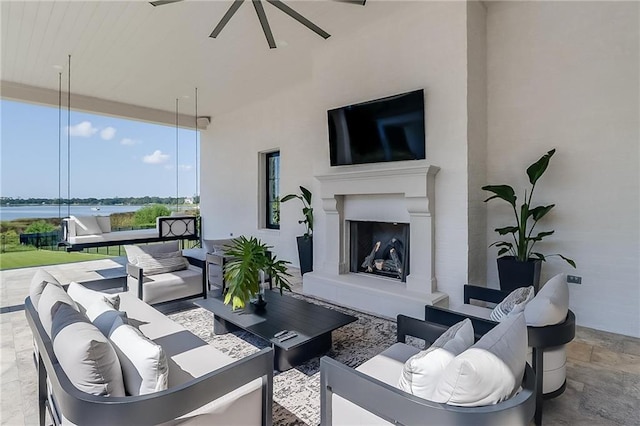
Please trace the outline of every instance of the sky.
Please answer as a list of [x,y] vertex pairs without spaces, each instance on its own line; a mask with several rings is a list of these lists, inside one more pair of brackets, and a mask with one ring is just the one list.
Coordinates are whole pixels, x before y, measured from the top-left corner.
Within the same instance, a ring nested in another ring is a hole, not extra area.
[[[166,126],[87,113],[71,110],[69,127],[66,107],[61,112],[61,128],[58,108],[5,100],[0,100],[0,193],[1,197],[24,198],[57,198],[60,193],[62,198],[100,198],[150,196],[173,197],[184,197],[196,195],[196,134],[194,130],[180,129],[178,133],[178,152],[176,153],[176,126]],[[67,140],[69,136],[70,142],[70,169],[67,160]],[[59,152],[59,138],[62,148]]]

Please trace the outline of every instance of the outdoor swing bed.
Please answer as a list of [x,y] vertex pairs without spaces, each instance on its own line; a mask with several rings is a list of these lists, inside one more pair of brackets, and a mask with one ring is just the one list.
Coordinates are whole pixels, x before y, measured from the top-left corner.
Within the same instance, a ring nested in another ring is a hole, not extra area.
[[[71,216],[70,211],[70,183],[68,187],[67,216],[64,220],[61,216],[61,177],[60,168],[61,162],[59,158],[59,216],[62,221],[61,239],[57,246],[64,247],[69,252],[93,248],[177,240],[186,241],[200,241],[201,229],[201,220],[200,216],[181,214],[175,212],[170,216],[163,216],[156,218],[156,228],[146,229],[118,230],[111,232],[110,216]],[[198,191],[197,171],[198,157],[198,118],[209,120],[209,117],[198,117],[197,106],[198,93],[196,87],[195,92],[196,165],[196,195]],[[69,77],[67,106],[68,112],[68,128],[70,128],[70,99],[71,87],[70,83],[71,55],[68,62]],[[62,88],[62,73],[59,73],[59,127],[61,131]],[[179,126],[178,99],[176,99],[176,152],[178,152],[178,130]],[[178,166],[176,162],[176,207],[178,207]],[[70,132],[67,132],[67,142],[68,154],[70,151]],[[62,152],[60,134],[59,130],[59,157]],[[66,166],[70,167],[69,159]]]

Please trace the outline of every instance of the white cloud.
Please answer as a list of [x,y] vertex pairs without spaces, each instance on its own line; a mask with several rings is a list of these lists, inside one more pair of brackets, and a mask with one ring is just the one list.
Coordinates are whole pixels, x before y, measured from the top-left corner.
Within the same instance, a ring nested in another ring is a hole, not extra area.
[[170,156],[168,154],[164,154],[159,150],[155,150],[152,154],[143,156],[143,162],[149,164],[161,164],[165,163],[169,160]]
[[191,165],[185,164],[180,164],[179,166],[179,170],[182,171],[188,171],[192,170],[193,167]]
[[98,130],[97,128],[93,127],[92,123],[88,121],[84,121],[76,125],[72,126],[68,128],[70,136],[89,137],[95,134]]
[[122,138],[120,142],[121,145],[129,146],[134,145],[141,143],[140,141],[128,138]]
[[116,130],[115,128],[109,126],[101,130],[100,135],[103,140],[111,140],[115,136]]

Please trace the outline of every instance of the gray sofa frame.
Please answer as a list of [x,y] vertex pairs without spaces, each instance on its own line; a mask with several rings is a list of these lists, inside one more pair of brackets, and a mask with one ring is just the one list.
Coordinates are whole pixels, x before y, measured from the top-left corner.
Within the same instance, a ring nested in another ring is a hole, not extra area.
[[[566,388],[566,378],[563,385],[557,390],[543,395],[543,373],[544,369],[543,360],[544,349],[563,345],[572,341],[575,336],[575,315],[570,309],[563,323],[541,327],[527,326],[528,343],[532,350],[532,361],[534,373],[540,371],[540,374],[536,374],[536,405],[535,424],[542,424],[543,399],[553,399],[563,393]],[[497,322],[465,314],[434,306],[426,305],[425,310],[425,320],[443,325],[450,326],[466,318],[471,320],[475,331],[484,334],[497,325]],[[499,303],[510,293],[500,290],[471,285],[464,285],[464,303],[468,304],[473,300],[495,303]]]
[[[39,424],[45,426],[46,410],[56,425],[61,424],[60,412],[68,420],[78,425],[152,425],[170,421],[188,413],[256,379],[262,379],[262,425],[268,426],[272,425],[273,348],[267,348],[174,388],[141,396],[109,397],[97,396],[80,391],[72,384],[55,357],[52,342],[42,326],[38,314],[29,297],[25,301],[25,312],[38,350],[35,359],[38,374],[37,381]],[[49,398],[47,378],[50,384],[53,399]]]
[[[406,425],[465,425],[492,426],[498,424],[529,424],[535,413],[535,380],[532,368],[527,364],[521,390],[517,395],[503,402],[491,406],[475,407],[461,407],[432,402],[412,395],[349,367],[326,356],[321,358],[320,368],[321,376],[321,425],[332,425],[332,395],[336,394],[349,401],[393,424]],[[406,342],[406,336],[413,336],[423,339],[430,344],[449,327],[412,318],[402,315],[397,316],[397,341],[402,343]]]

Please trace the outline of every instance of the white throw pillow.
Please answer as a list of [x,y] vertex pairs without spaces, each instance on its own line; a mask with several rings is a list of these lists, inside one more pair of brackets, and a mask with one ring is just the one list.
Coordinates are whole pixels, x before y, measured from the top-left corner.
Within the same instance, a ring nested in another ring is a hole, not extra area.
[[103,233],[99,225],[95,216],[70,216],[75,221],[76,227],[76,236],[91,235],[99,235]]
[[168,363],[164,352],[161,346],[155,343],[145,336],[136,328],[123,322],[122,319],[117,319],[110,333],[110,338],[115,347],[122,367],[125,389],[129,395],[141,395],[168,389]]
[[140,254],[137,258],[137,266],[143,269],[144,275],[153,275],[187,269],[189,265],[188,261],[182,255],[180,251],[169,253],[160,253],[152,255],[146,254]]
[[158,244],[140,245],[126,245],[124,246],[128,261],[130,263],[137,266],[138,259],[137,261],[138,256],[142,254],[146,254],[153,255],[161,253],[168,253],[175,252],[180,250],[179,242],[177,241],[172,241]]
[[435,402],[459,406],[482,406],[495,404],[509,398],[515,394],[521,385],[526,362],[527,344],[527,331],[523,313],[507,318],[487,333],[474,345],[459,355],[447,365],[430,399]]
[[514,290],[501,302],[493,309],[490,315],[490,319],[494,321],[499,322],[509,316],[516,315],[524,310],[526,305],[534,296],[534,289],[533,285],[528,287],[521,287]]
[[33,305],[37,310],[39,300],[42,293],[45,287],[50,283],[52,283],[59,286],[60,284],[49,272],[43,269],[39,269],[35,274],[31,281],[29,292],[29,296]]
[[64,290],[61,285],[57,284],[49,283],[44,289],[39,299],[37,309],[39,318],[47,334],[51,337],[52,335],[53,309],[57,302],[61,302],[70,306],[75,310],[77,310],[77,306],[70,296]]
[[126,317],[126,313],[115,309],[112,303],[105,296],[100,299],[95,301],[86,311],[86,315],[91,322],[106,336],[108,337],[111,330],[116,319],[120,317]]
[[444,333],[427,349],[413,356],[406,361],[398,385],[401,390],[426,399],[430,398],[445,367],[458,355],[474,344],[474,332],[472,324],[468,318],[451,327]]
[[558,324],[563,322],[566,318],[569,307],[569,290],[565,274],[558,274],[545,283],[538,293],[527,305],[524,310],[524,313],[527,325],[537,327]]
[[59,303],[56,307],[53,318],[53,347],[56,358],[74,386],[83,392],[103,396],[125,396],[121,366],[114,348],[104,335],[80,313],[63,303]]
[[85,312],[92,304],[105,298],[111,304],[114,309],[118,310],[120,305],[120,296],[117,294],[104,293],[90,289],[76,282],[72,281],[69,285],[67,291],[69,295],[76,303],[79,307],[81,312]]

